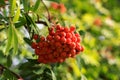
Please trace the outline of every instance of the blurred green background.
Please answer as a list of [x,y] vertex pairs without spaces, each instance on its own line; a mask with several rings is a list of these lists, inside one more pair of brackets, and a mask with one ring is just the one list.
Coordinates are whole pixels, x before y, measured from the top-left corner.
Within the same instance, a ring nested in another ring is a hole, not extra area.
[[[65,13],[61,14],[56,14],[60,12],[56,12],[58,11],[49,8],[51,15],[59,16],[57,17],[61,24],[67,25],[67,26],[72,24],[76,26],[77,27],[77,31],[81,34],[82,39],[81,43],[84,47],[84,52],[80,53],[82,54],[77,55],[75,59],[73,58],[68,59],[63,63],[58,65],[53,68],[53,72],[54,72],[57,79],[58,80],[120,80],[120,0],[50,0],[45,2],[48,3],[48,8],[51,2],[55,2],[64,4],[67,10]],[[18,52],[19,52],[19,56],[15,56],[17,57],[11,59],[11,55],[6,58],[3,54],[5,47],[6,41],[6,32],[1,30],[0,34],[0,63],[7,65],[8,67],[11,66],[10,68],[16,72],[20,73],[23,77],[24,77],[28,74],[27,73],[30,75],[36,74],[37,73],[30,74],[27,72],[25,72],[26,74],[21,73],[22,72],[17,69],[20,67],[21,63],[26,62],[26,61],[25,57],[30,58],[35,58],[32,56],[33,52],[27,44],[26,46],[26,44],[22,38],[24,37],[23,33],[19,33],[19,44],[20,44]],[[46,11],[41,9],[36,12],[37,14],[38,12],[40,16],[41,15],[40,11]],[[0,26],[1,29],[5,26]],[[10,53],[12,54],[12,49]],[[38,79],[33,78],[36,80]],[[12,64],[7,64],[10,63]]]

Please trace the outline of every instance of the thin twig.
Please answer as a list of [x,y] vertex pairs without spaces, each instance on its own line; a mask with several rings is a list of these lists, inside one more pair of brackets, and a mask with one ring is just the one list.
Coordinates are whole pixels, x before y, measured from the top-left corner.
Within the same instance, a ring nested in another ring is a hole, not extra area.
[[9,69],[1,64],[0,63],[0,67],[2,67],[2,68],[7,70],[11,72],[17,79],[19,79],[23,80],[22,77]]

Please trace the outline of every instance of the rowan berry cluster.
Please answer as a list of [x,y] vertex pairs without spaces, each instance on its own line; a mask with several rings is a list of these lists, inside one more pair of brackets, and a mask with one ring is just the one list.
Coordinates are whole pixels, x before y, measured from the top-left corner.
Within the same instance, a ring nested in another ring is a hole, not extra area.
[[49,33],[47,36],[48,37],[38,36],[36,33],[33,37],[33,39],[36,41],[32,42],[31,46],[34,50],[35,48],[35,54],[38,55],[38,62],[43,63],[54,63],[61,62],[65,61],[66,58],[73,57],[78,54],[84,50],[82,46],[80,44],[81,39],[79,34],[77,33],[75,33],[75,27],[73,26],[69,27],[71,28],[65,27],[63,27],[59,25],[56,25],[56,26],[49,28],[48,27]]

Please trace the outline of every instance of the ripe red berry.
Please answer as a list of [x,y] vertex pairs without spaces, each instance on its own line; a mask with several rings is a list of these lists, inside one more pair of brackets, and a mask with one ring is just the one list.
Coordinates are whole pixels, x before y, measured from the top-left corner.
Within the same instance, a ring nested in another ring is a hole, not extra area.
[[60,55],[61,57],[66,58],[66,52],[62,52]]
[[60,39],[62,43],[66,43],[66,41],[67,41],[65,37],[63,37]]
[[66,35],[66,33],[65,32],[61,32],[60,35],[61,37],[65,37]]
[[69,28],[65,27],[64,30],[66,33],[69,32]]
[[38,34],[34,34],[33,37],[33,39],[37,40],[39,38]]
[[76,37],[80,37],[79,33],[76,33],[75,35]]
[[49,29],[48,27],[49,32],[53,31],[54,29],[54,27],[50,27]]
[[69,38],[67,38],[67,42],[65,43],[70,44],[71,44],[72,40]]
[[79,37],[77,37],[77,42],[80,42],[81,40],[81,38]]
[[45,37],[43,36],[41,36],[40,39],[40,41],[45,41]]
[[35,49],[35,54],[38,55],[39,55],[40,52],[39,49]]
[[59,35],[55,35],[54,37],[56,41],[59,41],[60,40],[60,36]]
[[57,25],[56,28],[56,30],[61,30],[61,26],[59,25]]
[[72,34],[70,33],[66,33],[66,38],[72,38]]
[[75,42],[71,42],[70,47],[70,48],[74,49],[76,46]]
[[70,31],[75,31],[75,27],[73,26],[71,26],[70,29]]
[[48,41],[52,40],[52,36],[50,35],[48,35],[47,38],[47,40],[50,40]]
[[33,49],[37,48],[37,43],[33,42],[32,41],[31,46]]

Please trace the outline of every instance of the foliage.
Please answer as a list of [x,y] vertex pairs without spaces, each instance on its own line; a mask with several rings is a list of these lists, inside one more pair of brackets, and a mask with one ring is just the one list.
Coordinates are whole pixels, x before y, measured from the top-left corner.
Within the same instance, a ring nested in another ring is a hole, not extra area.
[[[0,0],[0,80],[120,80],[120,50],[119,52],[120,46],[120,19],[119,15],[120,11],[119,4],[119,0],[47,0],[11,0]],[[76,31],[80,34],[82,39],[81,44],[84,45],[84,51],[82,52],[74,58],[69,58],[64,61],[66,62],[60,63],[56,63],[48,64],[38,63],[37,60],[38,57],[35,55],[34,50],[30,47],[32,40],[34,34],[37,34],[45,36],[48,35],[48,27],[49,27],[53,24],[58,24],[58,23],[62,25],[63,26],[68,26],[72,25],[76,26]]]

